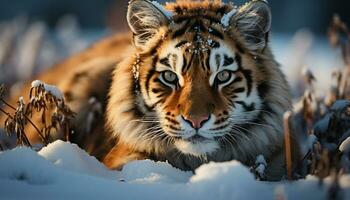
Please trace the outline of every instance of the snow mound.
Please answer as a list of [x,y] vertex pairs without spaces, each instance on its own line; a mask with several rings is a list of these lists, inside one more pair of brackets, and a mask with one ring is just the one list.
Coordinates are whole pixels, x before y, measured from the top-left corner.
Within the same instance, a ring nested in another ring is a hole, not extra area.
[[116,179],[117,177],[117,173],[109,170],[101,163],[94,157],[89,155],[83,150],[79,148],[76,144],[72,144],[68,142],[64,142],[59,140],[43,148],[37,153],[56,166],[65,170],[77,173],[100,177]]
[[[25,147],[19,147],[12,150],[0,152],[0,199],[134,199],[165,199],[169,200],[186,199],[199,199],[203,200],[216,199],[273,199],[283,196],[287,199],[322,199],[326,197],[329,184],[321,186],[315,177],[310,177],[304,180],[292,182],[264,182],[256,181],[250,170],[237,161],[222,163],[209,163],[198,168],[195,173],[181,171],[164,162],[154,162],[149,160],[135,161],[125,165],[122,171],[114,171],[108,169],[98,161],[74,144],[57,141],[37,152]],[[350,197],[350,176],[342,176],[340,183],[345,192],[346,197]]]

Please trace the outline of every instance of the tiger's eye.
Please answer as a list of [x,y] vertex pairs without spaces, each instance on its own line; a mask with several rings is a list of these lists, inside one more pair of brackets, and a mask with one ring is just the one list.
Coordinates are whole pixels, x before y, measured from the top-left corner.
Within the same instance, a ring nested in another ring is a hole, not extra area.
[[172,83],[176,82],[177,78],[177,76],[174,72],[170,71],[166,71],[162,73],[163,78],[166,82],[171,83]]
[[231,72],[228,71],[228,70],[224,70],[220,72],[217,74],[217,77],[218,81],[222,83],[225,82],[229,81],[231,77]]

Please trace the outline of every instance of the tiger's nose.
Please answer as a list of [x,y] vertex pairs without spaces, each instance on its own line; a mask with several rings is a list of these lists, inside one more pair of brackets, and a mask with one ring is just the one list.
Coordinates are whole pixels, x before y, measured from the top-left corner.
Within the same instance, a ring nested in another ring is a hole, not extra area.
[[204,123],[208,121],[210,117],[210,115],[206,116],[198,117],[188,117],[182,116],[183,119],[188,123],[195,129],[200,129],[204,124]]

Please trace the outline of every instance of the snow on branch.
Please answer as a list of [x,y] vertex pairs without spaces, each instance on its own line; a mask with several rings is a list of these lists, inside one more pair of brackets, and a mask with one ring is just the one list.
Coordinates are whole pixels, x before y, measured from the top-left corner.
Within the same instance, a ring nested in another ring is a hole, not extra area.
[[57,99],[62,100],[63,100],[63,95],[61,91],[55,86],[44,83],[39,80],[36,80],[32,82],[31,85],[32,88],[38,88],[42,86],[44,88],[45,92],[49,93],[57,98]]

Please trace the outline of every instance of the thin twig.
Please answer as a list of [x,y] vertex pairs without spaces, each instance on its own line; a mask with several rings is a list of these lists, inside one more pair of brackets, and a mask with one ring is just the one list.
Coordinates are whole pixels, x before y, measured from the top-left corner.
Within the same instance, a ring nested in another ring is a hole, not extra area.
[[290,118],[292,114],[291,111],[286,111],[288,112],[285,112],[283,117],[284,119],[284,129],[285,147],[285,154],[286,160],[287,176],[290,181],[292,178],[292,163],[291,148],[290,133],[290,129],[289,124]]
[[14,118],[10,115],[11,114],[7,112],[0,107],[0,111],[2,112],[12,119]]
[[[24,115],[24,116],[26,119],[33,127],[37,132],[39,135],[42,141],[45,145],[49,144],[49,143],[46,139],[42,134],[40,130],[37,127],[30,119],[28,116]],[[0,99],[0,100],[7,106],[14,110],[15,110],[17,109],[13,107],[13,106],[9,104],[1,98]],[[12,119],[14,118],[7,112],[0,108],[0,112],[1,111]]]

